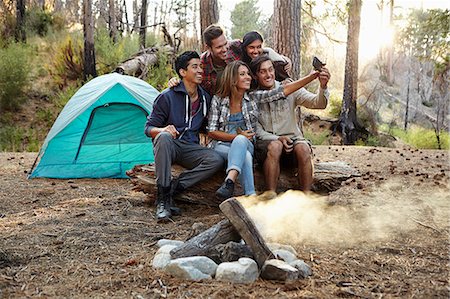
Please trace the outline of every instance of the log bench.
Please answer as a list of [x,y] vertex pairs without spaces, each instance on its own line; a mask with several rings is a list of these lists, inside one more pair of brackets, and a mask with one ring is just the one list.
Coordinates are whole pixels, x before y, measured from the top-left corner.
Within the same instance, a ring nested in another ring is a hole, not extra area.
[[[352,177],[360,176],[359,172],[343,161],[334,161],[332,162],[325,162],[315,163],[313,190],[318,193],[328,193],[336,190],[340,187],[342,182]],[[174,199],[213,206],[217,206],[221,203],[215,199],[215,192],[224,180],[225,171],[217,173],[209,179],[187,189],[179,196]],[[144,165],[137,165],[126,173],[131,179],[134,191],[141,191],[147,194],[153,199],[156,194],[156,184],[154,164],[146,164]],[[294,189],[298,186],[298,182],[295,169],[282,169],[280,175],[278,186],[278,192]],[[258,191],[264,191],[264,175],[262,169],[256,167],[254,172],[255,182],[255,186]],[[181,166],[176,164],[172,166],[172,176],[177,176],[185,169]],[[236,194],[243,194],[242,190],[239,185],[236,190]]]

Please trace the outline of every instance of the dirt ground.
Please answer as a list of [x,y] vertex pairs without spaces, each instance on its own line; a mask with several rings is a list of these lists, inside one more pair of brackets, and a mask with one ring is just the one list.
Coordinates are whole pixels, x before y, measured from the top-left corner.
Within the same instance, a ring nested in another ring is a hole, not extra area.
[[[353,178],[343,183],[340,189],[320,199],[326,203],[327,212],[319,217],[329,217],[336,222],[316,221],[317,230],[304,231],[288,235],[283,243],[292,244],[300,255],[313,269],[313,276],[307,279],[287,283],[259,280],[250,285],[236,285],[214,281],[193,282],[179,280],[151,268],[151,262],[156,249],[156,241],[162,238],[185,240],[188,236],[195,221],[211,226],[223,218],[218,209],[195,205],[181,205],[183,215],[175,218],[173,223],[157,224],[154,218],[154,208],[144,193],[131,191],[132,186],[128,180],[102,179],[61,180],[47,179],[26,180],[26,176],[36,155],[32,153],[0,153],[0,298],[37,297],[103,298],[338,298],[448,298],[450,293],[449,276],[449,153],[445,151],[359,147],[315,146],[316,161],[345,161],[360,171],[361,177]],[[296,225],[282,223],[279,228],[296,232]],[[307,209],[301,211],[291,211],[291,215],[311,215]]]

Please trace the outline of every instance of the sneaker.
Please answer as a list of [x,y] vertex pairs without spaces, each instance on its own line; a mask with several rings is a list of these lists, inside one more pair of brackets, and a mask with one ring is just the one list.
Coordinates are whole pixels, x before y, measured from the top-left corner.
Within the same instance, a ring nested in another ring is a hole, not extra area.
[[230,179],[227,179],[215,193],[217,198],[224,200],[229,198],[233,196],[234,192],[235,183]]

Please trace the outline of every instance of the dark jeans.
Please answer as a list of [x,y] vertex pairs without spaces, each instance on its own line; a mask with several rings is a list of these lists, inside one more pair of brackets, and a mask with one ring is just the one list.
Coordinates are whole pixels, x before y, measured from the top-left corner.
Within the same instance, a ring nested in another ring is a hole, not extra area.
[[178,178],[178,188],[185,189],[211,176],[218,171],[223,169],[224,163],[224,159],[215,151],[195,143],[191,143],[175,139],[167,132],[162,132],[157,135],[154,141],[154,151],[155,161],[156,179],[157,185],[164,187],[170,186],[171,180],[171,168],[172,164],[176,163],[188,169],[181,173]]

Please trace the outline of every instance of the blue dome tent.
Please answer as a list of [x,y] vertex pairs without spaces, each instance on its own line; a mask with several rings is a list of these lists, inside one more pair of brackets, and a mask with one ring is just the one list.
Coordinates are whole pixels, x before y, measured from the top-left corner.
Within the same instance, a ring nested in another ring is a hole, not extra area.
[[153,150],[151,139],[144,135],[144,128],[146,117],[152,110],[152,105],[159,92],[146,82],[134,77],[113,73],[100,76],[88,82],[77,91],[63,109],[53,125],[46,138],[36,160],[38,164],[28,177],[69,178],[127,178],[125,172],[137,164],[149,163],[154,161]]

